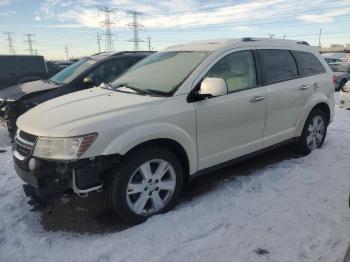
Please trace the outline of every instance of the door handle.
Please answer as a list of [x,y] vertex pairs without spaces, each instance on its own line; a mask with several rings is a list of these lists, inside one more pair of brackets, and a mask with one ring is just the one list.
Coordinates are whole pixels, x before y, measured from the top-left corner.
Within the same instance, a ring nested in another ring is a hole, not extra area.
[[299,90],[303,91],[301,90],[306,90],[312,87],[309,85],[302,85],[299,89]]
[[250,98],[250,102],[258,102],[263,100],[266,98],[263,96],[257,96],[253,97],[251,100]]

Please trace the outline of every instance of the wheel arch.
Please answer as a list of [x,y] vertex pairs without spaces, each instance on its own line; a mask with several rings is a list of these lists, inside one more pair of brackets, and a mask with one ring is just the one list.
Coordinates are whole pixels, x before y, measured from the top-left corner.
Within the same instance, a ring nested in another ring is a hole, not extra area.
[[318,101],[313,104],[313,106],[311,106],[309,110],[306,111],[299,120],[299,122],[297,126],[297,135],[295,136],[299,137],[302,133],[305,123],[308,117],[311,113],[314,110],[318,109],[322,111],[326,115],[327,119],[327,125],[329,124],[332,116],[330,107],[327,101]]
[[149,140],[135,146],[129,150],[126,154],[122,156],[121,160],[121,162],[124,157],[127,157],[137,151],[144,148],[149,147],[157,147],[155,146],[163,147],[171,151],[177,156],[178,156],[183,168],[184,168],[184,182],[185,180],[186,182],[189,177],[190,173],[190,164],[188,155],[186,151],[182,145],[176,141],[168,138],[159,138],[155,139]]

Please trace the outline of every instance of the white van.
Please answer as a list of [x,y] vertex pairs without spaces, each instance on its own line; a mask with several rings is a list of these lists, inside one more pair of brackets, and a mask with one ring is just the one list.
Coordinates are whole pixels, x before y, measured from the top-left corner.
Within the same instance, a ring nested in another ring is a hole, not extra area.
[[302,154],[306,154],[323,145],[328,126],[334,115],[334,91],[333,74],[318,51],[304,42],[268,39],[245,38],[240,40],[209,41],[176,46],[154,54],[137,64],[111,84],[104,84],[98,87],[53,99],[38,106],[21,116],[17,122],[18,130],[13,151],[15,168],[18,174],[27,184],[26,191],[34,191],[41,197],[55,196],[70,191],[83,196],[94,190],[104,190],[114,210],[124,219],[130,222],[140,222],[155,214],[167,211],[175,205],[184,183],[190,179],[243,158],[285,143],[294,142]]

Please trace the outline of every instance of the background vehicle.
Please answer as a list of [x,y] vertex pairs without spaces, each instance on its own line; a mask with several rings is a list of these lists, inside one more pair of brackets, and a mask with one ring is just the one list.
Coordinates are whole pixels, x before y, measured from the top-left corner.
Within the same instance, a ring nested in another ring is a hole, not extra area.
[[336,53],[324,53],[321,55],[325,58],[330,59],[337,59],[341,61],[339,62],[348,62],[348,57],[346,53],[338,52],[334,52]]
[[340,90],[340,100],[339,105],[341,108],[350,109],[350,81],[348,81]]
[[[247,38],[240,40],[211,41],[172,47],[148,57],[133,67],[107,87],[102,86],[60,97],[37,106],[19,118],[13,154],[15,167],[18,174],[27,184],[26,191],[30,188],[42,197],[59,194],[68,191],[85,196],[90,191],[104,190],[112,207],[120,217],[129,222],[140,222],[155,214],[168,211],[176,204],[184,182],[199,175],[285,143],[294,142],[300,154],[307,154],[323,145],[328,126],[334,115],[334,87],[331,70],[315,48],[308,46],[305,42],[271,39]],[[91,104],[100,105],[94,108]]]
[[326,57],[324,58],[328,64],[333,63],[342,62],[342,60],[341,59],[333,58]]
[[4,89],[4,88],[18,84],[41,79],[46,79],[59,71],[59,68],[51,65],[50,63],[48,67],[43,56],[17,55],[0,55],[0,90]]
[[348,63],[331,63],[329,65],[334,73],[335,73],[336,79],[336,91],[338,91],[343,88],[347,81],[350,80],[350,64]]
[[132,65],[150,54],[149,52],[121,52],[117,53],[103,53],[91,56],[83,59],[66,68],[46,81],[40,80],[16,85],[0,91],[0,115],[6,122],[10,134],[13,138],[16,130],[16,121],[19,116],[28,110],[37,105],[53,98],[99,85],[103,82],[107,83],[113,80]]

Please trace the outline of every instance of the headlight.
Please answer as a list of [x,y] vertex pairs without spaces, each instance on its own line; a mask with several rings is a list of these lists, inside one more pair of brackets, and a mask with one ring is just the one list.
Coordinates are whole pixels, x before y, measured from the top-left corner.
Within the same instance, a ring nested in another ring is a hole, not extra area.
[[78,137],[62,138],[39,137],[34,149],[33,156],[46,159],[69,160],[76,159],[80,158],[88,149],[96,139],[97,135],[95,132],[94,134],[90,134]]

